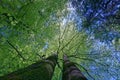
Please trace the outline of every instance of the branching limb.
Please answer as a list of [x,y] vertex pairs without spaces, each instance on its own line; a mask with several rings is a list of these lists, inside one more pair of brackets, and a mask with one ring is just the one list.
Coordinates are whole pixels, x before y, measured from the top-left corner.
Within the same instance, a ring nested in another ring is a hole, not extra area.
[[17,52],[18,56],[20,56],[24,62],[26,60],[18,50],[11,42],[7,40],[7,43]]
[[78,65],[82,68],[83,68],[83,69],[88,75],[89,76],[94,80],[96,79],[89,73],[89,72],[86,68],[81,65],[76,63]]
[[78,34],[75,34],[64,46],[59,50],[62,50],[71,43],[74,38],[77,37]]

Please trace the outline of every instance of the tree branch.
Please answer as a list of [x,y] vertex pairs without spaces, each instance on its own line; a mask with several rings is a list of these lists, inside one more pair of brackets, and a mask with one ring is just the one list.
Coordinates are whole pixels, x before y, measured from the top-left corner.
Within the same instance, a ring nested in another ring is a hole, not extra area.
[[10,41],[6,40],[9,45],[17,52],[18,56],[20,56],[22,59],[23,60],[25,61],[26,60],[21,54],[18,50]]

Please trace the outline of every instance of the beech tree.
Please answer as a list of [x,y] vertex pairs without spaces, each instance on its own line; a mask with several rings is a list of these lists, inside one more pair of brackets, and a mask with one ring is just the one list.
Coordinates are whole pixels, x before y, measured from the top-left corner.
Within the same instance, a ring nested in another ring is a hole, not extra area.
[[75,64],[69,61],[66,55],[64,55],[64,59],[63,70],[63,78],[61,79],[66,80],[87,80],[83,74],[81,72],[75,65]]
[[54,70],[55,67],[57,62],[57,55],[53,55],[44,60],[40,61],[37,62],[23,69],[18,70],[7,75],[0,77],[0,79],[5,80],[51,80]]
[[120,4],[119,0],[56,0],[0,0],[0,77],[1,80],[88,80],[120,80],[120,58],[119,60],[120,54],[120,23],[119,25],[120,17]]

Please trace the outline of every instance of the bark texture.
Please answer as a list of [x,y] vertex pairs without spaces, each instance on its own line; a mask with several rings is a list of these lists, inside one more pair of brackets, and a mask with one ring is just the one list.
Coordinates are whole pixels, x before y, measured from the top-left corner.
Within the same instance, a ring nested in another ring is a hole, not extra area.
[[75,65],[72,61],[71,63],[65,54],[63,60],[64,60],[63,65],[63,73],[62,80],[87,80],[87,79]]
[[57,59],[57,55],[53,55],[51,56],[46,59],[42,61],[37,62],[27,67],[16,71],[4,76],[0,77],[0,80],[51,80],[53,75],[54,69],[56,65]]

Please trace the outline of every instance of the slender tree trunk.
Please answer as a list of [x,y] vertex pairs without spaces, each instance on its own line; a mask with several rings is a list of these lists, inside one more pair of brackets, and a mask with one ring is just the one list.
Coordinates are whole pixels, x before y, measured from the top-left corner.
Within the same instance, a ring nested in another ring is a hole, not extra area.
[[63,73],[62,80],[87,80],[87,79],[75,65],[74,63],[69,61],[66,55],[64,55],[63,61],[64,59],[63,66]]
[[27,67],[16,71],[4,76],[0,77],[0,80],[51,80],[51,79],[53,75],[54,69],[56,65],[57,61],[56,63],[57,59],[57,55],[53,55],[51,56],[46,59],[42,61],[37,62]]

